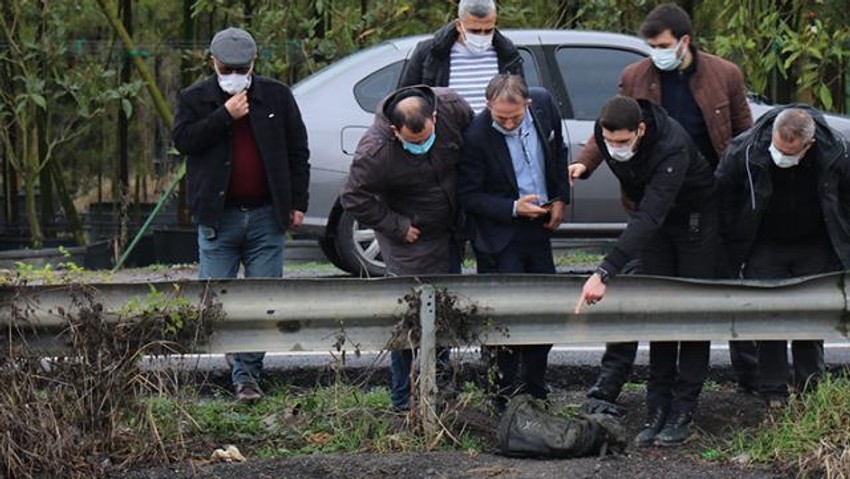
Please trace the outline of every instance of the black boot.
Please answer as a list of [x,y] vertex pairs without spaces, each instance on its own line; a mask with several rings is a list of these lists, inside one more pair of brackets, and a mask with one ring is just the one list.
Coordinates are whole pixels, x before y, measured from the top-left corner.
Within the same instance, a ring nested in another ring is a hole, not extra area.
[[635,445],[642,447],[648,447],[654,444],[657,435],[662,429],[666,421],[668,414],[668,410],[665,408],[658,408],[649,412],[648,417],[643,429],[641,431],[634,439]]
[[690,437],[690,427],[693,421],[693,415],[690,411],[671,414],[663,429],[659,432],[655,438],[655,446],[673,447],[681,445],[687,442]]

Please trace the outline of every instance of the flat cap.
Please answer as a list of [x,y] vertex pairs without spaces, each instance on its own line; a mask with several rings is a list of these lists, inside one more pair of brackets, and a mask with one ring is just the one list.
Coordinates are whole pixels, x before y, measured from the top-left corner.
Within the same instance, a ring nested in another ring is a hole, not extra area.
[[243,67],[248,66],[255,57],[257,52],[257,47],[255,42],[251,35],[246,31],[239,28],[231,27],[216,33],[211,42],[210,49],[212,56],[224,65],[231,67]]

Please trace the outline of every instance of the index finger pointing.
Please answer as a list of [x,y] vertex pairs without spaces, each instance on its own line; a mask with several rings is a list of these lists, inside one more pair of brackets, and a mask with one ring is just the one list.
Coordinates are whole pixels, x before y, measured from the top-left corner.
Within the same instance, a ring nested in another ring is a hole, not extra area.
[[583,292],[578,301],[575,307],[574,314],[578,315],[581,314],[583,306],[586,304],[586,296],[584,292]]

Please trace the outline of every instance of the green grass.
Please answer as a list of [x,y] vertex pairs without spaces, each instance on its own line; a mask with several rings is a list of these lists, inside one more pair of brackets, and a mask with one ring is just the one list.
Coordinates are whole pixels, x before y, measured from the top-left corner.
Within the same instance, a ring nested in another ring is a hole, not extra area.
[[[186,442],[199,444],[210,441],[221,444],[235,444],[244,451],[251,451],[255,457],[285,457],[321,452],[400,452],[423,451],[433,447],[429,439],[415,428],[406,423],[403,415],[389,413],[390,402],[388,390],[382,386],[366,390],[350,385],[333,385],[308,389],[302,389],[284,386],[270,392],[262,402],[253,406],[240,405],[228,397],[201,398],[190,395],[184,398],[155,397],[147,400],[151,419],[164,443]],[[456,443],[443,440],[436,447],[467,451],[479,451],[483,448],[479,439],[462,433]],[[471,401],[483,401],[483,392],[471,385],[465,385],[461,394]]]
[[622,391],[627,392],[641,392],[646,391],[646,383],[640,383],[628,382],[623,385]]
[[710,391],[715,392],[720,390],[721,388],[720,384],[716,382],[711,380],[708,380],[703,383],[702,391]]
[[578,249],[572,249],[561,252],[556,252],[555,257],[555,264],[559,267],[595,266],[601,262],[604,256],[600,254],[588,252],[589,251]]
[[310,261],[306,262],[294,261],[287,261],[284,268],[284,274],[289,273],[307,271],[315,270],[319,272],[324,272],[329,273],[336,272],[340,272],[340,270],[330,262]]
[[786,408],[773,414],[759,427],[739,432],[731,441],[724,452],[728,458],[746,456],[752,463],[778,465],[784,468],[797,470],[801,477],[820,476],[830,478],[846,478],[850,467],[850,456],[844,452],[850,441],[850,379],[843,375],[835,377],[826,376],[815,391],[792,399]]
[[[42,265],[35,265],[20,261],[15,261],[13,270],[0,277],[0,284],[14,284],[19,281],[41,284],[60,284],[105,282],[114,276],[108,271],[91,271],[70,261],[60,262],[55,265],[49,262]],[[66,257],[71,256],[66,253]]]

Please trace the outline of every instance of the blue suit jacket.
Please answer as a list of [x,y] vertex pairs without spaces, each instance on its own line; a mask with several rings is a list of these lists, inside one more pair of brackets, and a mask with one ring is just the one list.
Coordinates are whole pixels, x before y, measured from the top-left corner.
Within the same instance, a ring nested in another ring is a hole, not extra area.
[[[458,173],[458,198],[474,231],[470,232],[476,248],[484,253],[496,254],[502,251],[514,236],[517,224],[523,220],[512,216],[513,202],[519,198],[516,176],[504,136],[492,127],[490,111],[486,109],[476,116],[466,131],[463,152]],[[563,139],[561,117],[557,106],[549,93],[544,88],[530,88],[530,95],[532,102],[529,108],[534,120],[534,125],[545,154],[545,175],[549,199],[560,199],[569,204],[570,197],[569,183],[567,177],[568,151]]]

